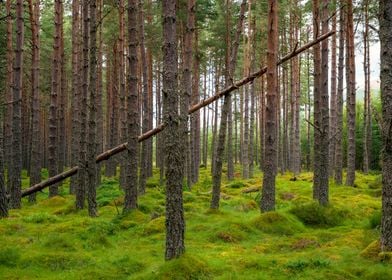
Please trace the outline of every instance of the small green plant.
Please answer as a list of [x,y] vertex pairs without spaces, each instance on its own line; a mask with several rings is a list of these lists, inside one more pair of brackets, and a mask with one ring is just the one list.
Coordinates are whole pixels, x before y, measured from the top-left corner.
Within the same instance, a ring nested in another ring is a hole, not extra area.
[[369,227],[372,229],[379,229],[381,225],[381,211],[374,211],[372,215],[369,218]]

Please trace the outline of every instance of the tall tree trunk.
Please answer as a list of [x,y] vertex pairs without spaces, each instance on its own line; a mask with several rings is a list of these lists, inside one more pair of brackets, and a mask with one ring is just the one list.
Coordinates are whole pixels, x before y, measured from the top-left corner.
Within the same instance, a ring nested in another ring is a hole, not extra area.
[[[87,159],[87,137],[86,133],[87,127],[87,114],[86,110],[81,109],[80,114],[80,119],[81,123],[80,127],[79,158],[79,163],[82,167],[78,172],[78,188],[76,191],[76,208],[80,209],[84,208],[85,200],[85,194],[87,190],[87,173],[86,169]],[[81,94],[80,102],[81,108],[87,108],[88,85],[89,71],[89,59],[88,55],[89,45],[89,5],[88,1],[83,1],[82,4],[83,25],[82,30],[83,37],[82,44],[83,49],[82,58],[82,63],[83,67],[82,71]]]
[[[321,205],[327,205],[329,201],[329,163],[328,159],[329,153],[329,116],[328,73],[328,40],[324,40],[322,43],[321,54],[321,76],[320,99],[320,119],[319,124],[320,146],[318,147],[319,151],[319,160],[320,160],[318,172],[319,183],[318,188],[318,200]],[[322,32],[323,34],[327,33],[329,29],[328,24],[328,8],[329,0],[322,0]]]
[[[143,1],[139,0],[139,28],[140,48],[140,52],[142,76],[142,132],[144,133],[149,130],[149,94],[148,89],[147,62],[144,41],[144,22]],[[141,149],[140,162],[141,164],[139,180],[139,193],[144,194],[145,192],[147,176],[148,176],[149,160],[148,141],[144,141],[141,145]]]
[[[55,18],[55,27],[53,45],[53,52],[51,86],[50,102],[49,117],[49,155],[48,161],[49,177],[55,176],[58,172],[58,97],[61,84],[61,37],[61,29],[62,23],[61,19],[62,5],[63,5],[62,0],[55,0],[54,10]],[[58,195],[58,185],[56,184],[49,188],[49,195],[50,197]]]
[[[193,183],[197,182],[199,178],[200,154],[200,112],[198,111],[190,115],[191,131],[191,144],[192,150],[191,157],[193,158],[192,163],[192,174],[191,178]],[[199,92],[199,86],[200,76],[199,67],[200,63],[199,44],[199,37],[197,29],[195,29],[194,34],[194,44],[195,53],[193,61],[192,80],[192,89],[191,104],[196,104],[200,101]],[[196,7],[194,6],[193,10],[196,10]],[[197,11],[193,11],[194,14]]]
[[342,146],[343,128],[343,83],[344,61],[344,57],[345,29],[345,23],[344,0],[340,0],[340,9],[341,11],[339,17],[339,44],[338,67],[338,80],[336,102],[336,120],[335,153],[335,162],[334,179],[336,184],[341,185],[343,176],[343,150]]
[[12,87],[13,79],[13,45],[12,43],[13,39],[12,35],[13,25],[13,18],[11,15],[11,0],[6,0],[6,12],[8,16],[6,24],[7,26],[7,68],[5,97],[7,103],[5,112],[4,123],[4,162],[6,166],[7,170],[7,182],[8,192],[10,192],[12,173],[12,130],[13,112],[12,114],[13,104],[12,102],[13,98],[13,91]]
[[347,128],[348,132],[347,147],[347,167],[346,186],[354,186],[355,174],[355,151],[356,147],[355,142],[355,133],[356,101],[355,74],[355,52],[354,37],[353,14],[353,0],[347,0],[347,26],[346,39],[347,43],[346,48],[347,49],[346,58],[347,63],[346,67],[348,72],[347,75]]
[[[41,164],[40,160],[41,156],[40,133],[40,94],[39,87],[40,65],[40,40],[39,33],[40,27],[39,23],[40,13],[40,1],[38,0],[30,0],[28,1],[31,26],[32,42],[32,66],[31,70],[32,98],[32,113],[31,117],[32,121],[31,148],[30,175],[30,186],[33,186],[41,181]],[[35,193],[28,197],[30,202],[35,202]]]
[[[125,37],[125,25],[124,21],[125,13],[125,7],[124,0],[119,0],[119,30],[118,43],[119,65],[119,88],[120,110],[120,142],[126,142],[128,137],[127,134],[127,112],[126,105],[125,70],[125,55],[124,51]],[[119,157],[120,163],[120,186],[124,188],[126,185],[125,179],[126,175],[126,164],[127,166],[126,158],[127,154],[124,154]]]
[[380,0],[380,31],[381,53],[381,89],[382,111],[382,130],[383,135],[382,174],[383,187],[382,194],[382,211],[381,234],[381,249],[384,251],[392,251],[392,87],[392,35],[391,31],[392,27],[392,2],[387,0]]
[[180,256],[185,252],[184,238],[185,226],[182,191],[183,167],[182,157],[178,151],[182,141],[180,136],[182,133],[181,129],[180,116],[177,111],[178,105],[177,68],[178,64],[177,55],[176,20],[176,1],[172,0],[163,0],[162,8],[163,18],[163,83],[164,121],[167,125],[167,129],[165,132],[165,161],[167,166],[166,171],[166,244],[165,260],[169,260]]
[[22,131],[21,112],[23,76],[23,58],[24,36],[24,21],[23,14],[24,16],[23,0],[16,0],[16,32],[15,57],[13,67],[13,92],[12,125],[12,155],[11,168],[10,195],[10,208],[21,208],[21,182],[22,160]]
[[[103,46],[102,29],[103,29],[101,20],[102,16],[103,6],[103,0],[98,0],[98,9],[97,16],[100,21],[98,33],[98,41],[97,76],[96,84],[97,90],[97,139],[97,153],[99,154],[104,151],[103,146],[104,133],[103,116],[103,75],[102,71],[103,57]],[[99,186],[101,182],[101,170],[102,164],[100,163],[97,167],[97,186]]]
[[[329,176],[332,177],[334,172],[335,163],[335,159],[336,127],[336,114],[337,94],[336,89],[337,91],[336,84],[336,59],[337,49],[336,34],[333,34],[331,42],[331,90],[330,113],[330,132],[329,155]],[[336,32],[337,19],[335,14],[332,19],[332,30]]]
[[[80,79],[80,72],[78,71],[80,66],[80,55],[79,51],[80,47],[80,5],[79,0],[73,0],[72,3],[72,56],[71,60],[72,66],[72,84],[71,89],[72,93],[71,104],[72,125],[71,140],[71,163],[74,167],[78,162],[80,131],[80,87],[79,83]],[[79,177],[75,176],[71,178],[70,185],[70,193],[75,193],[78,183],[77,178]]]
[[139,36],[137,28],[138,14],[138,0],[128,0],[128,42],[129,64],[129,71],[127,77],[128,84],[127,101],[127,113],[128,139],[129,147],[127,151],[126,168],[126,176],[125,181],[126,183],[124,205],[124,212],[137,208],[137,203],[138,193],[137,189],[138,183],[138,168],[139,154],[138,135],[140,131],[138,100],[138,92],[137,88],[138,84],[138,59],[137,50],[139,42]]
[[[4,114],[0,113],[0,219],[3,218],[8,217],[8,205],[4,176],[4,151],[3,146],[4,148],[3,137],[3,115]],[[3,98],[1,97],[0,96],[0,100],[1,104],[3,102]]]
[[370,67],[369,34],[368,26],[369,22],[369,14],[368,16],[369,8],[369,0],[364,0],[364,30],[363,34],[364,54],[364,63],[363,61],[364,69],[365,84],[364,97],[364,120],[363,155],[363,170],[366,175],[369,170],[371,150],[371,113],[370,79]]
[[[228,121],[229,123],[233,122],[229,118],[229,112],[231,108],[231,96],[225,94],[223,108],[222,106],[221,121],[217,145],[215,159],[215,163],[213,177],[213,184],[212,197],[210,207],[213,209],[219,209],[220,190],[222,170],[226,132],[228,127]],[[232,84],[237,61],[237,56],[239,44],[240,37],[242,32],[243,24],[245,16],[246,0],[243,0],[241,4],[240,15],[238,20],[236,32],[234,40],[232,45],[230,58],[230,62],[227,68],[226,79],[226,85]]]
[[87,166],[86,170],[87,174],[87,189],[88,211],[90,216],[93,217],[97,216],[96,188],[97,176],[97,168],[95,161],[97,146],[96,120],[97,106],[96,107],[97,99],[96,93],[97,67],[97,50],[96,35],[97,31],[96,18],[96,0],[90,0],[89,3],[90,12],[89,31],[90,31],[89,38],[89,63],[90,61],[89,70],[89,102],[88,111],[89,115],[88,120],[87,161]]
[[275,209],[275,181],[277,170],[278,155],[277,154],[278,145],[277,136],[277,93],[278,89],[277,80],[277,65],[278,53],[278,0],[268,0],[268,19],[267,52],[267,95],[265,129],[265,154],[263,167],[264,171],[262,191],[260,203],[260,207],[261,211],[271,211]]
[[[314,147],[319,147],[321,143],[320,136],[321,138],[320,131],[321,108],[320,106],[321,84],[321,59],[320,44],[316,44],[313,48],[314,72],[314,83],[313,87],[314,93],[314,127],[315,125],[314,134]],[[320,150],[317,148],[313,148],[314,156],[313,160],[314,164],[313,192],[313,199],[319,199],[320,173]],[[314,38],[318,37],[320,33],[320,23],[319,4],[319,0],[313,0],[313,34]]]

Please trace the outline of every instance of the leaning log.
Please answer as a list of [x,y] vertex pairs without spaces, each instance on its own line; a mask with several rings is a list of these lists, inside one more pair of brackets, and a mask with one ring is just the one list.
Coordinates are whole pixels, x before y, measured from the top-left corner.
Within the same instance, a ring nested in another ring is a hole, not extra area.
[[[188,113],[191,114],[208,105],[246,84],[253,82],[257,78],[266,73],[268,67],[263,67],[263,68],[236,82],[232,85],[215,94],[214,96],[207,98],[190,107]],[[48,179],[22,191],[22,197],[24,197],[41,190],[49,186],[64,180],[69,177],[75,175],[80,167],[79,166],[75,166],[70,169]],[[277,65],[280,65],[296,56],[331,36],[336,32],[331,31],[310,42],[299,48],[294,49],[293,51],[282,58],[278,61]],[[127,146],[126,142],[115,147],[100,154],[96,158],[96,163],[107,160],[114,155],[126,150]],[[139,136],[138,141],[141,142],[161,132],[165,128],[165,124],[162,123],[155,128]]]

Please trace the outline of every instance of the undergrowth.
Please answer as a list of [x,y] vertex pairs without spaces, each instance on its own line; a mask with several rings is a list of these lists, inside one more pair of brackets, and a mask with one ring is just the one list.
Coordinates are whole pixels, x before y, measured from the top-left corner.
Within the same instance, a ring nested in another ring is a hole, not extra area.
[[[365,175],[357,173],[356,188],[330,184],[330,206],[322,207],[312,201],[312,173],[301,173],[294,181],[291,173],[277,176],[276,212],[260,213],[259,205],[262,174],[256,170],[254,178],[247,180],[241,180],[241,170],[236,166],[236,179],[231,182],[223,180],[221,206],[217,211],[209,210],[212,182],[208,167],[201,169],[200,179],[191,189],[185,188],[183,197],[186,223],[185,244],[187,253],[178,259],[164,262],[165,236],[165,187],[160,185],[158,170],[154,170],[154,177],[148,180],[146,194],[139,197],[139,209],[123,214],[122,210],[124,194],[118,184],[118,177],[103,179],[97,191],[97,200],[99,207],[99,218],[89,218],[86,210],[75,210],[74,197],[68,194],[68,180],[61,187],[60,196],[48,199],[46,189],[38,195],[36,205],[29,204],[25,198],[22,209],[10,211],[10,217],[0,221],[0,279],[329,279],[392,279],[391,255],[380,253],[379,243],[380,215],[380,176],[376,174]],[[24,174],[23,185],[27,187],[29,178]],[[43,176],[48,177],[45,170]]]

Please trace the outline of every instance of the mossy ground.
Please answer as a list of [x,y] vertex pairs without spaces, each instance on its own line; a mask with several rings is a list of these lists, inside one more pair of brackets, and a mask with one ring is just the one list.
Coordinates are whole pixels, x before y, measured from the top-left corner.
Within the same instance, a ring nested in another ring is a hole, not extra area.
[[[330,185],[330,208],[321,208],[312,202],[312,173],[303,173],[294,181],[290,181],[291,174],[279,175],[277,179],[277,212],[260,214],[258,207],[259,194],[255,192],[243,193],[244,189],[261,185],[262,173],[256,172],[254,179],[240,180],[241,171],[237,169],[235,183],[223,182],[221,206],[219,211],[209,211],[209,202],[211,194],[211,178],[207,170],[201,169],[200,182],[190,190],[184,190],[184,203],[186,222],[186,254],[179,260],[164,262],[165,228],[164,213],[165,198],[164,187],[159,186],[157,175],[150,179],[146,195],[140,198],[138,210],[122,215],[123,192],[119,190],[117,178],[104,178],[98,192],[99,218],[89,218],[86,210],[76,211],[74,207],[74,197],[67,194],[67,182],[63,185],[61,196],[47,200],[47,191],[38,195],[38,203],[30,206],[25,199],[21,210],[10,210],[10,218],[0,221],[0,279],[7,279],[313,279],[392,279],[392,269],[390,258],[379,254],[376,241],[379,236],[380,190],[381,186],[379,175],[369,175],[357,174],[356,188]],[[28,186],[28,179],[25,175],[24,186]]]

